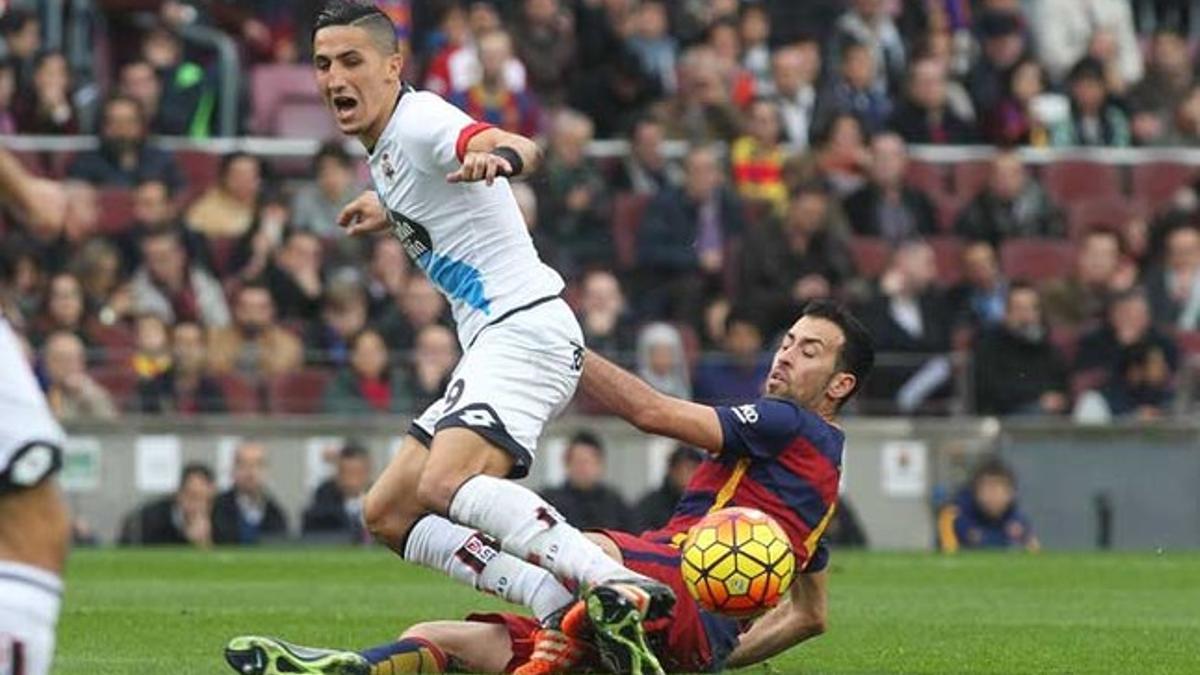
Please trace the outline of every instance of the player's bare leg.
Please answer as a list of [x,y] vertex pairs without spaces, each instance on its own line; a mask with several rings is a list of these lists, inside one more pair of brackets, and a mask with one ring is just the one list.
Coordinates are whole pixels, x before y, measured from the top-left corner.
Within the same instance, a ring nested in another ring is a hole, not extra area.
[[412,526],[427,513],[414,498],[429,451],[421,442],[412,436],[405,436],[401,446],[382,473],[370,488],[364,500],[363,516],[366,526],[376,540],[392,549],[397,554],[403,556],[405,539]]
[[49,672],[54,646],[54,632],[61,600],[61,576],[70,542],[70,525],[66,506],[54,479],[48,479],[31,488],[11,489],[0,494],[0,672],[22,673],[26,675],[45,675]]

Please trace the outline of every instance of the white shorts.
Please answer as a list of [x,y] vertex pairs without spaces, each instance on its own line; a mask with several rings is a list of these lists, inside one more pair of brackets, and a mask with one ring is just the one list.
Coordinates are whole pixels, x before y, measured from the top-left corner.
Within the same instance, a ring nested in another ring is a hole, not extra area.
[[0,495],[11,489],[34,486],[61,467],[61,449],[65,435],[51,412],[24,355],[21,344],[8,322],[0,315]]
[[584,346],[582,332],[572,311],[561,298],[551,297],[516,311],[494,322],[478,333],[455,369],[445,394],[413,422],[409,433],[429,448],[436,433],[447,428],[468,428],[511,455],[514,461],[509,477],[520,478],[528,475],[538,441],[547,422],[564,409],[573,397],[582,369]]

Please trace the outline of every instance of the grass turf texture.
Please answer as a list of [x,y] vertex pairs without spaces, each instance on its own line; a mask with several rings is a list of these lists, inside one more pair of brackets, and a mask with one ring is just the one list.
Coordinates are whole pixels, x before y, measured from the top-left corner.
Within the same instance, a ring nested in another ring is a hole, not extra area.
[[[753,669],[779,673],[987,672],[992,673],[1200,673],[1200,554],[923,555],[837,552],[831,572],[830,633]],[[456,618],[473,609],[499,609],[504,605],[424,571],[401,564],[382,551],[285,549],[206,553],[187,551],[79,551],[72,556],[67,577],[68,591],[61,621],[55,674],[97,675],[143,673],[202,674],[230,673],[220,655],[228,638],[244,632],[276,635],[304,644],[350,647],[372,646],[389,640],[405,626],[422,620]]]

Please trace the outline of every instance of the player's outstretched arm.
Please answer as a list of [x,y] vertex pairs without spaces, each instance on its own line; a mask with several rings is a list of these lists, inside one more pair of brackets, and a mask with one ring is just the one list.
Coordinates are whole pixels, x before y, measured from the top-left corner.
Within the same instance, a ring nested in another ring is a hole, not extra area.
[[452,183],[485,181],[490,186],[497,177],[513,178],[537,172],[542,160],[542,151],[536,143],[526,137],[496,128],[491,128],[471,136],[459,169],[447,175],[447,180]]
[[739,668],[763,661],[825,631],[827,599],[827,571],[811,574],[801,574],[795,581],[788,596],[782,603],[754,622],[750,628],[739,637],[739,644],[729,656],[725,665],[729,668]]
[[716,453],[723,447],[723,431],[715,409],[662,394],[637,377],[625,371],[603,357],[589,350],[586,354],[581,382],[582,390],[603,406],[643,431],[676,439],[684,443]]
[[67,198],[63,187],[55,182],[35,177],[27,172],[18,159],[6,150],[0,148],[0,201],[19,208],[26,213],[32,225],[40,227],[56,227],[61,225],[65,218],[67,209]]

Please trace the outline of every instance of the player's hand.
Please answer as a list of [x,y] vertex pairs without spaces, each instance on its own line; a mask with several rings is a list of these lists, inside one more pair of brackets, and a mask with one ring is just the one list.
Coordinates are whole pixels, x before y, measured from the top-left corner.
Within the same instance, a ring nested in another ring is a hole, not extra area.
[[370,190],[365,192],[345,207],[338,216],[338,225],[345,230],[352,236],[359,236],[384,231],[390,228],[391,224],[377,194]]
[[513,168],[510,163],[504,158],[494,154],[485,152],[469,152],[464,156],[462,168],[446,176],[449,183],[467,183],[483,181],[489,186],[493,184],[496,178],[511,175]]
[[57,231],[63,227],[67,214],[69,201],[64,187],[58,182],[32,177],[24,187],[22,199],[22,206],[28,216],[30,226],[38,230],[45,231],[52,230]]

